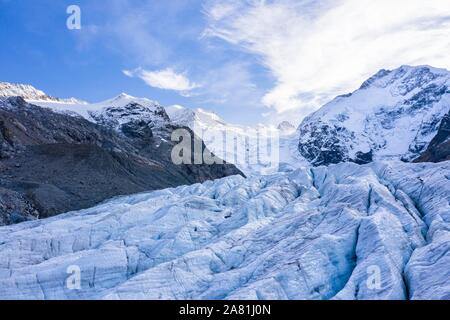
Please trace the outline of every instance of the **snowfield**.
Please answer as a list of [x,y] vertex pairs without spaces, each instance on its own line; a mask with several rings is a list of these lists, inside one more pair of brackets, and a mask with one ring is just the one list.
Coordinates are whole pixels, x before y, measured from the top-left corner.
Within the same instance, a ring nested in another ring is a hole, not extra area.
[[[379,162],[361,166],[349,163],[317,168],[301,168],[291,172],[245,179],[237,176],[195,185],[118,198],[91,209],[69,213],[49,219],[0,228],[0,299],[450,299],[450,163],[430,164],[406,164],[398,162]],[[74,266],[81,270],[81,290],[70,290],[66,283]]]
[[[288,122],[282,123],[278,130],[269,126],[259,125],[254,128],[246,126],[235,125],[227,123],[216,114],[210,111],[202,109],[192,109],[177,105],[163,107],[158,102],[144,98],[137,98],[124,93],[102,102],[91,104],[74,99],[68,99],[64,100],[50,97],[41,91],[27,85],[9,85],[13,88],[2,93],[0,84],[0,96],[7,96],[12,92],[25,97],[28,102],[41,107],[48,108],[55,112],[83,118],[91,122],[98,124],[120,131],[121,126],[126,123],[143,121],[150,124],[156,135],[166,127],[171,124],[183,127],[188,127],[199,137],[203,140],[208,149],[220,158],[229,163],[233,164],[247,176],[273,173],[279,171],[278,163],[283,171],[288,167],[293,169],[308,163],[300,154],[298,148],[298,134],[295,129],[290,127]],[[263,159],[257,159],[258,150],[262,150],[267,146],[272,152],[260,153]],[[242,148],[239,152],[235,152],[234,143]]]

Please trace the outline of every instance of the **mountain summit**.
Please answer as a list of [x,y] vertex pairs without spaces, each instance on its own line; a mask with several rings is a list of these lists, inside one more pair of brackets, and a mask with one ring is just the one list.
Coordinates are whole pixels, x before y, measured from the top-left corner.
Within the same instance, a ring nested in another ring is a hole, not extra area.
[[86,102],[79,100],[74,98],[64,99],[53,97],[38,89],[28,84],[18,84],[6,82],[0,82],[0,99],[4,100],[6,98],[19,96],[28,101],[52,102],[55,103],[78,104],[86,104]]
[[[218,165],[175,165],[171,158],[171,153],[176,143],[171,141],[171,133],[179,127],[171,123],[163,107],[149,100],[122,95],[102,103],[95,105],[64,102],[56,98],[51,98],[39,91],[34,91],[28,86],[16,86],[27,90],[23,92],[9,90],[7,94],[24,94],[24,97],[10,97],[0,99],[0,225],[10,224],[47,217],[73,210],[87,208],[112,197],[140,192],[196,183],[242,173],[230,164]],[[207,152],[203,142],[191,132],[191,144],[201,146],[200,152]],[[23,98],[39,98],[35,103]]]
[[425,151],[430,142],[436,135],[442,120],[449,110],[450,102],[450,71],[424,66],[415,67],[403,66],[395,70],[382,70],[363,83],[361,88],[352,93],[338,97],[304,120],[300,127],[299,152],[314,165],[324,165],[349,161],[362,164],[381,159],[400,159],[404,161],[410,161],[419,157],[421,153]]

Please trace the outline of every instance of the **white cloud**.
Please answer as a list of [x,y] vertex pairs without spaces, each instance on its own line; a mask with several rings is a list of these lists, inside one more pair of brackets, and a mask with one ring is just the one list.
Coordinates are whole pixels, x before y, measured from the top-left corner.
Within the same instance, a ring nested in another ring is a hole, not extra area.
[[124,70],[122,71],[125,76],[126,74],[126,76],[131,78],[134,77],[134,71],[128,70]]
[[176,73],[173,69],[169,68],[163,70],[153,71],[148,71],[140,68],[133,70],[123,70],[124,74],[129,77],[137,77],[141,79],[148,85],[154,88],[176,91],[186,96],[190,95],[190,91],[200,87],[199,85],[195,83],[190,81],[185,74],[181,73]]
[[276,84],[264,97],[262,102],[275,110],[279,114],[285,112],[291,114],[294,110],[300,116],[304,116],[310,111],[337,95],[355,90],[367,78],[382,68],[395,68],[405,64],[429,64],[438,67],[450,67],[450,0],[321,0],[281,0],[277,1],[253,0],[234,0],[225,5],[220,0],[210,0],[204,9],[209,24],[204,35],[220,38],[258,56],[262,64],[270,70],[276,80]]

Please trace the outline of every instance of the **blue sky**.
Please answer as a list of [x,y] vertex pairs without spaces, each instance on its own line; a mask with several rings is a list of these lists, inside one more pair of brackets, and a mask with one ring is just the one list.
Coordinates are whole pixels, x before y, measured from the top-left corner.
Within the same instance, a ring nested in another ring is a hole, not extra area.
[[[343,0],[227,0],[169,0],[83,0],[0,0],[0,36],[2,48],[0,52],[0,81],[29,83],[52,95],[60,97],[75,97],[93,102],[104,100],[123,92],[156,100],[165,105],[179,104],[194,108],[199,107],[215,111],[229,122],[248,124],[263,122],[275,123],[287,119],[296,124],[306,115],[336,95],[354,90],[368,77],[382,68],[394,68],[404,64],[429,64],[438,67],[450,68],[450,0],[399,0],[395,1]],[[66,10],[69,5],[78,5],[81,9],[81,30],[67,30],[66,23],[68,16]]]
[[[0,59],[1,81],[29,83],[52,95],[62,97],[75,97],[93,102],[110,98],[122,92],[137,96],[142,96],[157,100],[164,105],[180,104],[192,107],[201,107],[216,111],[229,121],[240,123],[252,123],[266,121],[261,114],[269,110],[260,103],[264,87],[270,82],[271,75],[255,61],[255,57],[218,39],[201,37],[207,25],[203,12],[204,2],[195,0],[145,1],[107,1],[88,0],[84,1],[24,0],[0,0],[0,37],[2,44]],[[123,74],[124,70],[135,71],[139,69],[151,71],[171,70],[199,86],[190,93],[151,87],[138,77],[131,78]],[[81,9],[81,30],[68,30],[66,26],[66,7],[76,3]]]

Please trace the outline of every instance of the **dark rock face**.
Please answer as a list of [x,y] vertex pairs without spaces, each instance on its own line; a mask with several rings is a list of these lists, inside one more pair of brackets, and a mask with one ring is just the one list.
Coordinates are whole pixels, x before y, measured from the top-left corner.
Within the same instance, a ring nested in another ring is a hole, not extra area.
[[47,217],[69,211],[87,208],[112,197],[200,182],[242,173],[232,165],[174,165],[171,160],[171,151],[174,145],[170,138],[171,132],[178,127],[168,124],[155,135],[147,122],[137,121],[123,124],[120,131],[92,123],[82,118],[56,113],[46,109],[28,104],[21,98],[10,98],[0,103],[0,225],[11,224],[36,218]]
[[150,128],[154,128],[166,125],[170,123],[170,120],[164,108],[160,106],[154,106],[155,109],[141,105],[137,103],[130,103],[126,105],[118,107],[109,107],[101,112],[91,112],[90,114],[97,124],[112,128],[118,128],[123,123],[136,122],[145,121]]
[[359,165],[367,164],[373,161],[373,152],[372,150],[369,152],[365,153],[361,152],[357,152],[354,160],[353,161],[354,163],[361,164]]
[[152,137],[153,139],[153,133],[148,123],[144,121],[133,121],[135,122],[130,122],[122,125],[121,130],[125,135],[126,136],[133,139],[141,139],[147,141],[149,141]]
[[39,213],[30,201],[25,195],[19,192],[1,187],[0,188],[0,225],[11,224],[18,223],[33,219],[39,216]]
[[306,126],[300,128],[300,136],[304,136],[309,135],[314,143],[299,143],[299,152],[307,159],[316,166],[332,164],[336,164],[341,162],[348,161],[347,152],[346,148],[341,144],[337,134],[340,128],[334,127],[327,125],[314,125],[314,124]]
[[425,152],[417,159],[413,162],[439,162],[446,161],[450,160],[450,111],[443,119],[437,134],[430,144]]

